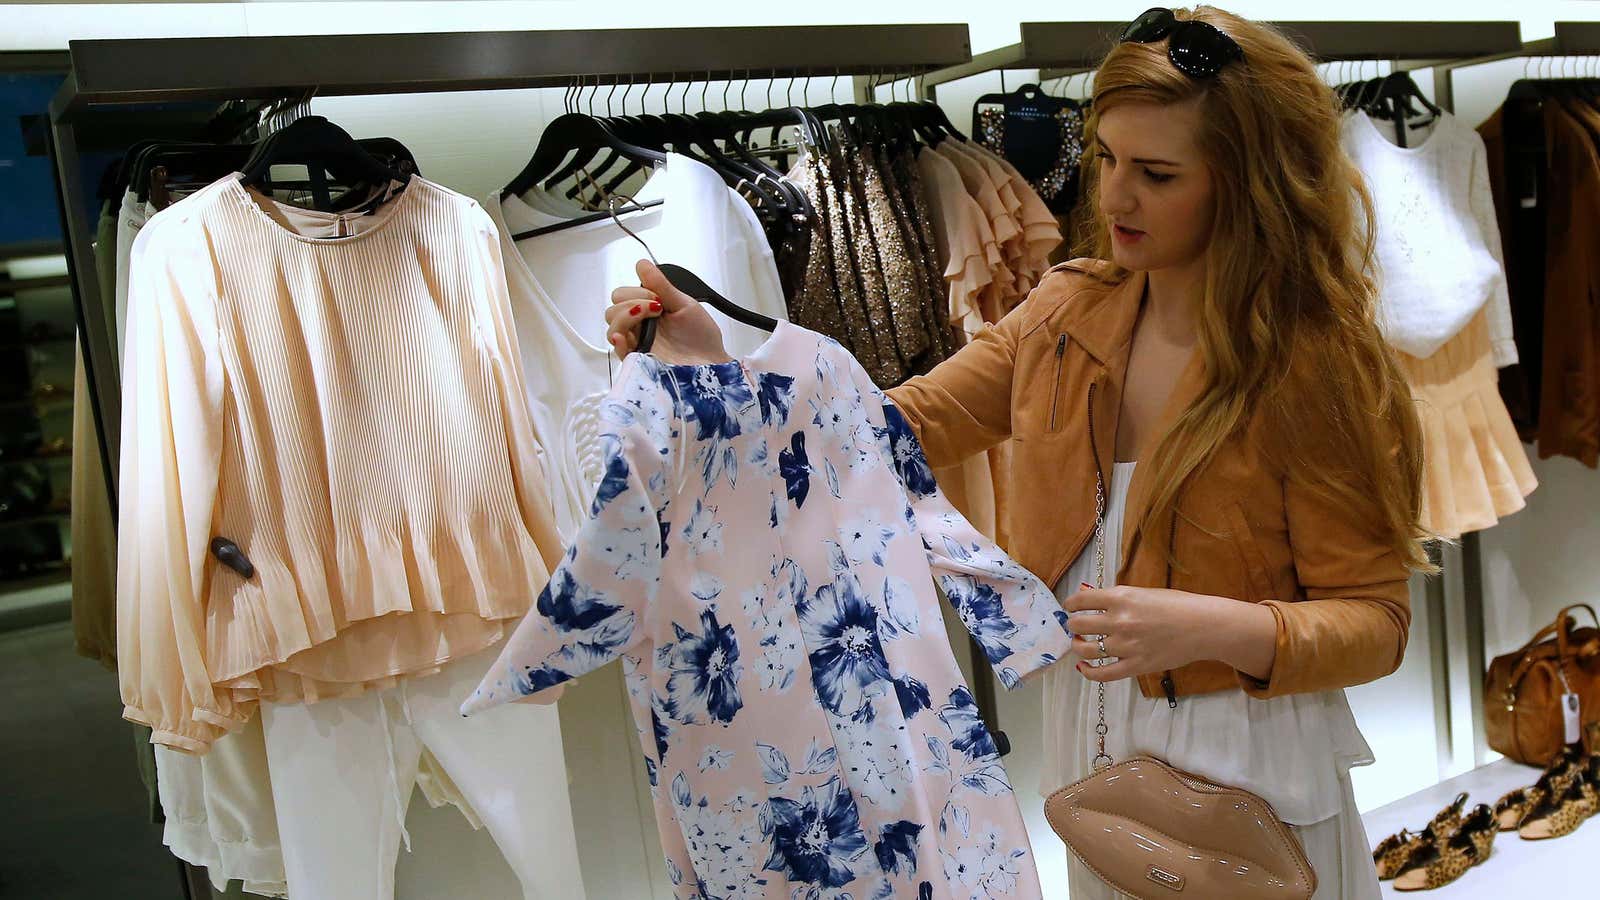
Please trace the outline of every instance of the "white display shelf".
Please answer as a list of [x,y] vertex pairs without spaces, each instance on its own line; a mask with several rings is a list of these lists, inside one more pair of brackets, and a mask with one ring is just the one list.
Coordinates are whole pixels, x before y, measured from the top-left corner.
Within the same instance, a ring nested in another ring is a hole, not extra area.
[[[1404,892],[1394,890],[1392,882],[1383,882],[1384,898],[1474,898],[1533,897],[1548,889],[1550,900],[1572,896],[1594,896],[1595,885],[1600,883],[1600,817],[1594,817],[1566,837],[1539,841],[1524,841],[1511,831],[1498,834],[1490,858],[1452,883],[1434,891]],[[1479,803],[1492,804],[1508,791],[1534,783],[1541,770],[1502,759],[1440,783],[1365,814],[1363,820],[1369,839],[1374,844],[1403,827],[1417,830],[1463,791],[1469,793],[1468,810]],[[1579,894],[1571,891],[1585,885]]]

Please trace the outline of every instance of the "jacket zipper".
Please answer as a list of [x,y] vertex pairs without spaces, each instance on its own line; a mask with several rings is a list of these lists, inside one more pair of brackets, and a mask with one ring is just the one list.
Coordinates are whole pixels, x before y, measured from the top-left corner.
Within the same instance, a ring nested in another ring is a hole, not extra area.
[[1064,352],[1067,337],[1064,333],[1058,336],[1055,349],[1055,381],[1053,387],[1051,409],[1049,423],[1049,430],[1054,431],[1057,421],[1057,409],[1060,392]]
[[[1097,383],[1091,382],[1088,392],[1088,430],[1091,446],[1091,454],[1094,459],[1097,481],[1104,491],[1104,475],[1098,453],[1098,446],[1095,434],[1094,399]],[[1058,347],[1062,346],[1058,341]]]
[[[1171,590],[1173,582],[1173,557],[1175,553],[1176,526],[1177,516],[1177,504],[1175,499],[1172,509],[1169,530],[1169,539],[1167,547],[1166,572],[1166,588]],[[1170,708],[1177,708],[1177,702],[1175,686],[1171,670],[1167,670],[1160,681]]]

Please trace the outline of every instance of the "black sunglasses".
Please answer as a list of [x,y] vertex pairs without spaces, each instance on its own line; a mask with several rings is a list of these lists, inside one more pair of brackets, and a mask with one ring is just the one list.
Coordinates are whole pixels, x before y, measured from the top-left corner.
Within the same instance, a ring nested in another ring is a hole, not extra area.
[[1128,24],[1123,31],[1118,42],[1152,43],[1169,37],[1168,56],[1175,68],[1193,79],[1214,78],[1227,63],[1243,58],[1243,51],[1233,39],[1209,23],[1196,20],[1179,21],[1169,8],[1152,8]]

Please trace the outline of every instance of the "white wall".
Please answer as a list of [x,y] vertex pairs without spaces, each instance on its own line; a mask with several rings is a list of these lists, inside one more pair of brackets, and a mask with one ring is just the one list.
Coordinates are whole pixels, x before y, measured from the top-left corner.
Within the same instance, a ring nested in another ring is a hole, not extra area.
[[[72,38],[289,34],[544,28],[641,27],[752,24],[840,24],[896,21],[969,22],[975,53],[1014,42],[1020,21],[1052,21],[1087,7],[1035,0],[999,4],[930,0],[911,5],[835,0],[743,6],[651,2],[547,0],[543,2],[359,2],[288,2],[219,0],[205,3],[0,4],[0,50],[61,48]],[[1535,463],[1542,484],[1525,510],[1483,536],[1490,653],[1514,648],[1565,603],[1600,600],[1600,474],[1565,459]],[[428,177],[474,196],[501,186],[526,161],[545,122],[561,112],[561,91],[548,90],[318,99],[315,107],[359,135],[393,135],[412,149]],[[1395,677],[1350,691],[1351,702],[1380,762],[1356,773],[1358,800],[1367,809],[1414,791],[1469,764],[1471,735],[1463,733],[1465,658],[1453,647],[1457,742],[1441,751],[1434,743],[1432,671],[1426,649],[1435,630],[1459,638],[1459,623],[1430,622],[1417,594],[1411,653]],[[401,862],[402,897],[440,897],[460,891],[458,872],[475,871],[475,897],[517,897],[514,881],[485,834],[471,834],[452,812],[427,810],[417,803],[411,818],[417,851]],[[1435,0],[1351,0],[1313,14],[1350,20],[1519,19],[1526,40],[1549,36],[1554,20],[1600,20],[1600,3],[1533,0],[1516,4]],[[1036,813],[1039,697],[1035,688],[1002,698],[1001,715],[1017,750],[1007,763],[1031,820],[1047,884],[1061,885],[1060,847]],[[1509,60],[1457,74],[1457,114],[1474,125],[1494,109],[1525,65]],[[975,96],[999,88],[1001,76],[991,73],[940,87],[940,100],[958,126],[966,128]],[[1223,5],[1246,16],[1269,19],[1307,18],[1313,11],[1287,0],[1244,0]],[[1119,0],[1094,7],[1093,19],[1124,20],[1147,8],[1150,0]],[[820,79],[809,87],[809,100],[819,102],[827,89]],[[1035,72],[1007,73],[1008,86],[1034,78]],[[709,90],[711,108],[720,106],[721,84]],[[759,79],[748,86],[752,100],[767,89]]]

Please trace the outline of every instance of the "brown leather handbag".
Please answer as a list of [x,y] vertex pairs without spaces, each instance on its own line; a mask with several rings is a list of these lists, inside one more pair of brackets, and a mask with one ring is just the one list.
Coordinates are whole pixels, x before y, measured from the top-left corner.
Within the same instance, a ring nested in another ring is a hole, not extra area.
[[1485,678],[1484,697],[1486,738],[1490,748],[1518,762],[1539,767],[1548,765],[1565,744],[1582,741],[1590,752],[1595,751],[1595,723],[1600,722],[1600,628],[1590,626],[1579,628],[1571,612],[1582,609],[1599,625],[1594,608],[1584,603],[1562,608],[1553,623],[1542,628],[1521,649],[1493,659]]
[[[1137,757],[1115,764],[1106,751],[1105,685],[1098,684],[1098,749],[1093,774],[1052,794],[1045,803],[1045,817],[1070,850],[1088,869],[1116,890],[1139,900],[1173,900],[1176,895],[1237,900],[1310,900],[1318,880],[1296,836],[1264,799],[1247,791],[1209,781],[1148,757]],[[1104,486],[1097,492],[1098,519],[1095,538],[1096,586],[1104,585]]]

